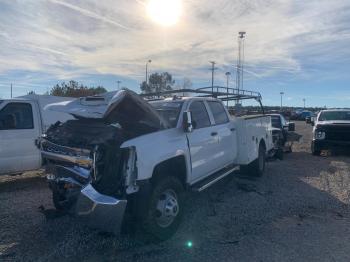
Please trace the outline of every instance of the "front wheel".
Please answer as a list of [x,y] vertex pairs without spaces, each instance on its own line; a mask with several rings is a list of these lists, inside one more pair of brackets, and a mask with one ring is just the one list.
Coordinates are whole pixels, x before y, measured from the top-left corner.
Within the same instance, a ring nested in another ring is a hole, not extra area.
[[312,142],[311,147],[311,149],[312,155],[316,156],[320,156],[321,152],[321,150],[320,150],[315,146],[314,142]]
[[143,228],[146,233],[150,233],[153,237],[159,240],[165,240],[171,237],[176,231],[180,223],[182,215],[183,209],[183,193],[184,189],[180,181],[175,177],[171,176],[167,176],[155,182],[155,185],[152,192],[147,212],[143,220]]

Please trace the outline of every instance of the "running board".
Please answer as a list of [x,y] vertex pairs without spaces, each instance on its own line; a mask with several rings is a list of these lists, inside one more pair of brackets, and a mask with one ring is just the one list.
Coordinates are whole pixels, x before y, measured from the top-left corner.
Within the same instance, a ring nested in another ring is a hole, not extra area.
[[239,166],[230,166],[228,167],[223,169],[209,176],[201,181],[196,183],[192,186],[192,190],[196,192],[199,192],[204,190],[205,189],[206,189],[217,182],[233,172],[239,170]]

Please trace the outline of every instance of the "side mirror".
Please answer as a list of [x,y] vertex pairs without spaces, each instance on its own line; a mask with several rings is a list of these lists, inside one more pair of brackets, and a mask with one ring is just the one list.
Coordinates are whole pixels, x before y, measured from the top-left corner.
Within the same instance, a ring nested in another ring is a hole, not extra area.
[[184,112],[183,113],[183,127],[185,132],[189,133],[193,131],[194,125],[193,127],[192,117],[192,113],[190,111],[186,111]]
[[291,122],[289,123],[288,124],[288,131],[295,131],[295,123]]

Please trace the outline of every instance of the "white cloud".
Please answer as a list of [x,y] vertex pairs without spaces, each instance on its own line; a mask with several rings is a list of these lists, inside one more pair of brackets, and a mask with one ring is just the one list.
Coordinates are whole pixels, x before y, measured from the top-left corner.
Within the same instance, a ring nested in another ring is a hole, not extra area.
[[[221,67],[229,67],[235,63],[237,50],[237,32],[241,30],[247,31],[245,53],[247,78],[264,78],[280,73],[294,75],[306,74],[303,59],[321,59],[325,62],[338,54],[342,57],[349,56],[350,32],[347,28],[349,13],[345,7],[349,7],[350,3],[344,0],[326,1],[262,0],[219,0],[183,1],[183,11],[180,22],[177,26],[164,29],[152,23],[146,16],[144,4],[140,1],[121,0],[117,1],[110,0],[104,1],[30,0],[26,1],[5,1],[0,11],[0,62],[0,72],[17,69],[39,71],[52,74],[59,78],[75,75],[93,73],[116,74],[138,79],[143,75],[145,61],[152,59],[151,69],[167,70],[177,75],[185,75],[200,79],[208,77],[208,60],[216,60]],[[338,48],[333,53],[329,53],[330,43]],[[317,50],[313,49],[317,44]]]

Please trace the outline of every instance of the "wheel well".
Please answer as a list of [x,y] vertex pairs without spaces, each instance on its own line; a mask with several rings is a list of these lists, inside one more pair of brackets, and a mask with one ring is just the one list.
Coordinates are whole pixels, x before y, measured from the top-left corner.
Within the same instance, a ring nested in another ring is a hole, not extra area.
[[154,169],[152,176],[151,182],[155,182],[156,181],[160,178],[165,175],[169,175],[177,177],[184,186],[186,185],[187,172],[185,159],[184,156],[178,156],[164,161],[158,164],[157,165]]

